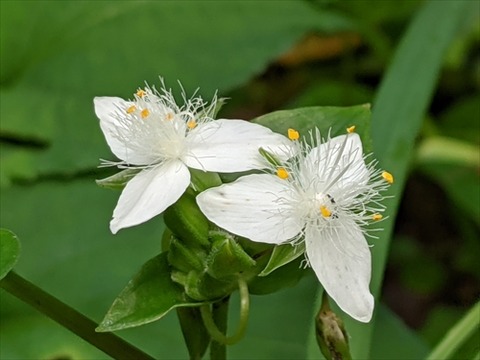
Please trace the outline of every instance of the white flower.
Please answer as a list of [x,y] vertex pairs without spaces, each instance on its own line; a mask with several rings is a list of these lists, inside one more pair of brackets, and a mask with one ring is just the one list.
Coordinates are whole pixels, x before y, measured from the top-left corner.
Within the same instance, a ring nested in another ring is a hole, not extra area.
[[[322,143],[318,129],[312,137],[312,147],[299,141],[300,155],[281,167],[277,166],[274,174],[256,174],[243,177],[232,183],[209,189],[199,195],[196,200],[202,211],[212,222],[229,231],[257,242],[276,244],[287,242],[296,243],[304,239],[307,259],[327,293],[334,299],[341,309],[357,320],[367,323],[371,318],[375,301],[369,290],[371,271],[371,254],[365,236],[365,225],[372,221],[379,220],[384,207],[379,203],[384,197],[380,194],[393,179],[390,174],[374,170],[374,164],[365,165],[360,137],[353,132],[353,126],[347,135],[338,136]],[[290,129],[289,137],[295,141],[298,137],[298,132]]]
[[264,168],[267,164],[258,152],[258,147],[266,147],[276,153],[286,152],[283,148],[289,144],[288,139],[262,126],[241,120],[212,120],[215,101],[209,106],[198,96],[187,101],[184,95],[185,105],[181,107],[177,105],[171,92],[164,89],[160,92],[147,88],[137,92],[133,100],[128,101],[115,97],[98,97],[94,98],[95,112],[100,121],[101,128],[112,151],[121,161],[117,162],[106,162],[107,165],[116,165],[121,168],[137,168],[142,170],[127,183],[119,199],[110,224],[111,231],[115,233],[120,229],[142,223],[161,213],[182,195],[190,183],[189,167],[205,171],[229,173]]

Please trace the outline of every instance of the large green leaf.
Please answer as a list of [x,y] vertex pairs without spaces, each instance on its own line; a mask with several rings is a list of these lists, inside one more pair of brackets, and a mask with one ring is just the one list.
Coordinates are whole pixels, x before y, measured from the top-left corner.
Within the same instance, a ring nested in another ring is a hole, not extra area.
[[362,139],[364,147],[364,151],[368,153],[371,149],[370,132],[370,108],[369,104],[348,107],[309,107],[290,110],[284,110],[278,111],[261,116],[253,120],[255,122],[270,128],[272,130],[286,135],[289,128],[293,128],[300,132],[300,136],[308,136],[310,130],[317,128],[321,131],[323,137],[326,138],[330,131],[332,137],[346,133],[346,128],[353,126]]
[[167,253],[163,253],[146,262],[135,276],[127,285],[115,300],[97,330],[100,331],[114,331],[142,325],[159,319],[175,307],[183,306],[202,305],[187,298],[182,288],[171,280],[170,270],[167,258]]
[[[180,80],[189,94],[199,86],[205,98],[211,97],[216,89],[222,92],[237,86],[261,71],[267,63],[287,50],[305,33],[314,29],[328,31],[350,28],[350,24],[341,17],[330,12],[315,13],[304,2],[238,2],[104,1],[100,2],[78,1],[48,1],[20,2],[2,2],[1,21],[1,94],[2,100],[0,133],[7,137],[50,146],[40,149],[30,149],[27,153],[33,174],[70,173],[97,166],[99,157],[111,158],[93,112],[93,97],[106,95],[128,97],[145,81],[158,86],[160,75],[165,77],[169,86]],[[9,167],[2,170],[4,178],[15,176],[21,177],[25,174]]]
[[[2,334],[2,346],[0,350],[1,358],[6,359],[30,360],[45,359],[108,359],[107,355],[68,330],[60,326],[52,320],[30,308],[25,304],[21,303],[15,298],[14,300],[21,304],[22,313],[17,314],[15,317],[8,317],[2,316],[2,321],[0,325],[0,330]],[[10,304],[2,297],[2,308],[6,302],[8,306]]]
[[[160,251],[160,239],[165,227],[160,219],[153,219],[147,224],[123,230],[114,236],[108,231],[108,224],[119,193],[99,188],[93,178],[69,183],[58,181],[47,182],[34,186],[13,186],[8,189],[3,189],[0,198],[0,222],[3,227],[14,229],[22,240],[22,261],[17,262],[15,270],[43,289],[93,319],[100,320],[121,288],[144,261]],[[59,336],[46,341],[41,339],[53,327],[61,328],[2,290],[0,294],[2,325],[2,345],[0,349],[0,358],[34,359],[43,354],[59,353],[63,348],[63,354],[70,354],[72,358],[85,358],[80,351],[76,351],[82,341],[74,336],[67,337]],[[161,348],[144,340],[147,335],[132,331],[125,334],[131,342],[139,344],[146,351],[157,354],[161,351],[172,351],[178,348],[181,355],[184,348],[181,339],[168,334],[172,332],[180,334],[175,317],[153,331],[169,339]]]
[[5,229],[0,229],[0,280],[4,278],[8,273],[15,265],[18,260],[19,255],[20,251],[20,244],[17,237],[14,233],[9,230]]

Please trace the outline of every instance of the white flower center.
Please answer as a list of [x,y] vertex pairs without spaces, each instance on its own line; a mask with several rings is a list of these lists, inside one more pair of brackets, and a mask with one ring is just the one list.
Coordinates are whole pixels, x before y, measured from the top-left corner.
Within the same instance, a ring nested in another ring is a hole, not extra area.
[[135,104],[130,106],[119,118],[121,126],[118,130],[118,137],[126,146],[137,154],[149,159],[151,163],[156,163],[167,160],[180,158],[185,153],[185,136],[187,129],[184,121],[180,115],[175,113],[170,109],[160,104],[143,102],[137,101]]
[[322,193],[323,192],[316,193],[312,193],[306,192],[304,195],[303,200],[298,204],[300,213],[303,213],[303,217],[306,223],[325,226],[333,219],[337,219],[337,205],[334,198],[330,194]]

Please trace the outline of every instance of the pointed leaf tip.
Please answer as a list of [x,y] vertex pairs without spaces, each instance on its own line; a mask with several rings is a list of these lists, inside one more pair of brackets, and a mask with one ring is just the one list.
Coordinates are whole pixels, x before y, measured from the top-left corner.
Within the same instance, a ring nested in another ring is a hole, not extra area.
[[20,244],[17,237],[14,233],[9,230],[1,228],[0,231],[0,251],[1,255],[0,260],[0,280],[2,279],[10,272],[17,262],[19,257],[20,251]]
[[145,263],[137,274],[133,277],[115,300],[102,321],[95,331],[100,332],[104,332],[120,330],[143,325],[159,319],[174,308],[182,306],[197,306],[202,304],[189,299],[180,286],[172,281],[167,258],[167,252],[164,252]]

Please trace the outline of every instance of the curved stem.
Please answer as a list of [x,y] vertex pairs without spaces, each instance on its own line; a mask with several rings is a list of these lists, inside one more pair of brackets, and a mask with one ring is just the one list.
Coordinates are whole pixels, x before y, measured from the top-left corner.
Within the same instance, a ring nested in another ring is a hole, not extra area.
[[94,331],[98,325],[94,322],[85,316],[15,273],[11,271],[0,281],[0,286],[5,290],[36,309],[83,339],[100,350],[116,359],[124,359],[153,360],[153,358],[115,335],[111,333],[98,333]]
[[238,328],[233,336],[229,337],[224,334],[219,330],[212,317],[212,313],[209,305],[203,305],[200,309],[205,326],[213,339],[221,344],[232,345],[238,342],[243,338],[246,331],[249,313],[249,295],[248,286],[244,279],[240,278],[239,277],[238,282],[240,298],[240,316]]
[[[227,334],[228,320],[229,307],[230,295],[221,300],[212,304],[212,318],[217,327],[222,334]],[[227,353],[226,344],[217,341],[212,339],[210,346],[210,360],[227,360]]]

